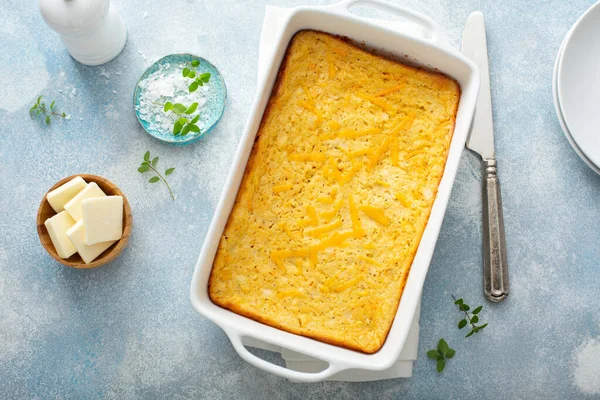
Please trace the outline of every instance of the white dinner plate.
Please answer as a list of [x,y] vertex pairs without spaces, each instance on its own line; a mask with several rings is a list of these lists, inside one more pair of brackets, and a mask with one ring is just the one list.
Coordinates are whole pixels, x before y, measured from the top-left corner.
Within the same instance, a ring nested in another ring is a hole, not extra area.
[[562,129],[569,143],[580,158],[596,173],[600,174],[600,168],[590,161],[582,151],[574,140],[569,131],[564,119],[562,112],[557,90],[558,68],[563,52],[564,45],[570,32],[565,37],[560,47],[556,58],[553,72],[552,85],[553,97],[556,114]]
[[594,5],[579,18],[565,38],[564,46],[558,65],[557,88],[559,102],[563,117],[569,132],[576,144],[589,160],[597,166],[600,166],[600,2]]

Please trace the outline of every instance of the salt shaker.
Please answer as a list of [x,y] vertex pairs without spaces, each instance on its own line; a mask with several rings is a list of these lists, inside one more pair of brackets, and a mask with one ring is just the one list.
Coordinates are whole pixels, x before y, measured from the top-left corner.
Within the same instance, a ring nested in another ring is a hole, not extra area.
[[52,29],[58,33],[73,58],[82,64],[94,66],[108,62],[117,56],[125,46],[127,34],[125,25],[119,13],[109,0],[39,0],[39,8],[44,20]]

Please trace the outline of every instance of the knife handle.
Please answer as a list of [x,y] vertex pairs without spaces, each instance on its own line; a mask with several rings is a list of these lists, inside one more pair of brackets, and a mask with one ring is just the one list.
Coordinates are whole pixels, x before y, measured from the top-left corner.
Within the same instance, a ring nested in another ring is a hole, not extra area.
[[508,268],[506,252],[505,234],[500,186],[499,180],[497,174],[496,159],[484,159],[483,208],[483,262],[484,268],[483,274],[484,288],[484,292],[489,301],[495,302],[499,302],[505,299],[509,293]]

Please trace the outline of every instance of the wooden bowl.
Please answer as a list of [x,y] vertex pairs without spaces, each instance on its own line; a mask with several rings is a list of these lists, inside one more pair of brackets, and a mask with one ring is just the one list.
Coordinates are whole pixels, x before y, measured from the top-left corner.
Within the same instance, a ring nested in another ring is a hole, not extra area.
[[[74,268],[85,269],[95,268],[103,265],[117,258],[127,245],[132,229],[132,215],[129,203],[126,197],[117,186],[106,179],[99,176],[86,174],[80,174],[67,177],[53,185],[44,196],[39,208],[37,216],[37,229],[41,244],[51,257],[63,265]],[[86,265],[77,252],[66,260],[59,257],[44,224],[47,219],[57,214],[47,201],[46,194],[78,176],[82,177],[87,183],[94,182],[98,185],[107,196],[115,195],[122,196],[124,209],[123,216],[123,233],[122,238],[113,244],[92,262]]]

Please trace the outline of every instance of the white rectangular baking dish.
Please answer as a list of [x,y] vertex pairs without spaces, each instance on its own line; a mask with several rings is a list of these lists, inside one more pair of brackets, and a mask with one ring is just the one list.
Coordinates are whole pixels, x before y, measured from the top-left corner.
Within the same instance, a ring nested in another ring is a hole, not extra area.
[[[439,26],[428,17],[382,0],[345,0],[333,5],[321,7],[299,7],[290,12],[277,34],[276,45],[269,63],[266,77],[260,85],[221,197],[211,223],[196,266],[191,285],[191,302],[196,309],[223,329],[242,358],[257,367],[277,375],[298,381],[310,382],[321,381],[341,371],[349,369],[378,370],[386,369],[396,361],[405,343],[420,296],[442,222],[473,115],[479,86],[479,74],[476,66],[449,45]],[[437,70],[457,80],[462,88],[454,132],[444,172],[428,223],[415,256],[395,318],[385,343],[379,351],[370,355],[346,349],[280,330],[255,321],[222,308],[212,303],[208,295],[208,281],[219,241],[234,203],[256,135],[282,60],[289,42],[295,33],[305,29],[319,30],[348,37],[373,49],[400,57],[404,56],[424,67]],[[243,344],[246,338],[252,338],[326,361],[329,367],[318,373],[304,373],[273,364],[250,353]],[[423,36],[416,36],[413,29],[408,33],[380,26],[376,20],[359,17],[349,11],[355,5],[372,7],[389,13],[420,26]]]

